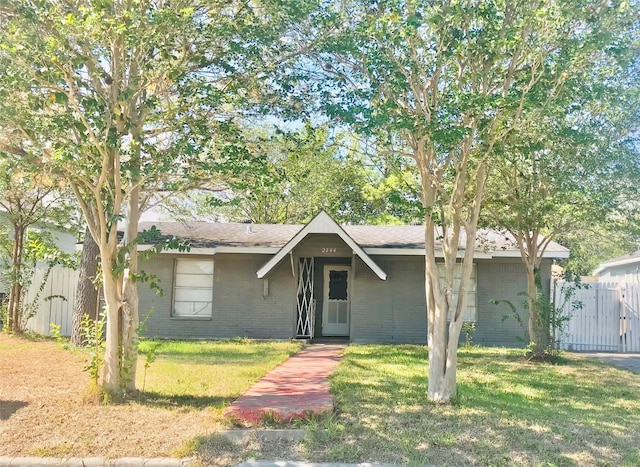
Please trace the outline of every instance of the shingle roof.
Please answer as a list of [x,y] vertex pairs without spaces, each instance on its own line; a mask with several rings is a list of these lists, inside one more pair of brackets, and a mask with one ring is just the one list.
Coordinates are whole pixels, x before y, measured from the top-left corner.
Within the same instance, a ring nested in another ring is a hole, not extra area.
[[[193,248],[236,247],[260,247],[281,248],[305,226],[299,225],[254,224],[198,222],[145,222],[139,224],[139,231],[148,229],[154,225],[160,230],[164,237],[176,237],[188,241]],[[347,225],[342,227],[361,248],[424,249],[424,226],[419,225],[401,226]],[[477,251],[517,251],[517,246],[510,235],[491,230],[480,230],[477,237],[476,247]],[[548,249],[548,253],[558,252],[566,254],[569,250],[552,241]],[[465,248],[465,238],[461,237],[461,248]],[[438,241],[435,248],[439,248]]]
[[221,246],[242,247],[281,247],[289,241],[303,226],[299,225],[272,225],[229,223],[197,222],[184,223],[180,222],[140,222],[139,231],[146,230],[154,226],[161,231],[163,238],[174,237],[189,241],[192,247],[209,248]]
[[604,267],[612,265],[616,265],[620,263],[622,261],[626,262],[628,260],[632,260],[636,258],[640,261],[640,250],[629,254],[627,254],[608,260],[604,261],[600,263],[600,267]]

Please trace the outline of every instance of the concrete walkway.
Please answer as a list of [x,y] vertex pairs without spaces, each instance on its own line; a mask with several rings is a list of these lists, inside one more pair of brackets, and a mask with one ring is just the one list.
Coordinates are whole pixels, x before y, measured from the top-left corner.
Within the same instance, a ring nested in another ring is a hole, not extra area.
[[608,364],[626,369],[632,372],[640,374],[640,353],[584,353],[582,352],[578,354],[585,357],[597,359]]
[[329,382],[327,378],[339,363],[341,354],[345,346],[340,344],[314,344],[296,354],[268,373],[224,411],[224,415],[254,425],[260,422],[266,414],[271,414],[280,419],[287,421],[298,418],[302,418],[311,413],[317,414],[333,410],[333,398],[329,391]]

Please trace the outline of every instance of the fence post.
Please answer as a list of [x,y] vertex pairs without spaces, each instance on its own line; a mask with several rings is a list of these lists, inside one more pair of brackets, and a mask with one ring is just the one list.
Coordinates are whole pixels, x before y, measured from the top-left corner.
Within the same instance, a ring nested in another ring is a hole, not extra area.
[[622,353],[627,353],[626,330],[626,315],[625,311],[626,307],[626,290],[624,286],[619,286],[620,298],[620,324],[619,328],[620,328],[621,349]]
[[551,311],[552,315],[551,319],[552,333],[552,344],[554,350],[559,350],[559,343],[556,339],[556,326],[557,318],[556,297],[557,277],[552,275],[551,281],[551,285],[552,295],[551,293],[552,306]]

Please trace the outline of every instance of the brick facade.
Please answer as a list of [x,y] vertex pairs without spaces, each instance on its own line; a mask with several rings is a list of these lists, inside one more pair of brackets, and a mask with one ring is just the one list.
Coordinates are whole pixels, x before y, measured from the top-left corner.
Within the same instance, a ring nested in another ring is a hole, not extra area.
[[[171,316],[173,274],[176,257],[196,257],[163,254],[142,264],[143,270],[159,277],[165,294],[160,296],[143,284],[139,285],[141,317],[153,309],[147,321],[145,334],[150,337],[185,339],[210,339],[240,337],[264,339],[287,339],[295,337],[296,293],[297,282],[293,275],[290,261],[284,260],[268,277],[268,295],[263,280],[256,277],[256,271],[268,261],[269,255],[225,253],[214,255],[213,312],[211,318],[180,318]],[[315,283],[317,337],[321,335],[321,317],[323,288],[322,269],[325,264],[343,264],[353,265],[351,280],[351,317],[350,339],[354,342],[406,343],[426,343],[426,310],[424,289],[424,259],[420,256],[373,256],[374,261],[388,274],[387,281],[382,281],[359,259],[353,261],[338,241],[332,257],[316,256]],[[493,301],[508,301],[515,305],[525,327],[528,316],[518,293],[526,290],[525,272],[518,258],[495,258],[491,260],[477,260],[477,328],[473,342],[485,345],[524,346],[524,331],[505,304],[495,305]],[[330,248],[335,239],[318,237],[305,240],[296,251],[297,256],[319,255],[318,248]],[[543,284],[549,284],[551,260],[543,262]]]

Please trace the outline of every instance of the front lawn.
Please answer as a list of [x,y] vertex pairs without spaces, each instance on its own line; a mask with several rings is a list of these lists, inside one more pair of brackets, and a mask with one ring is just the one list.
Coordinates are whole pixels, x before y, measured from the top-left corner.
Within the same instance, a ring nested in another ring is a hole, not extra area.
[[[206,408],[219,416],[225,408],[270,370],[298,351],[301,347],[300,342],[259,342],[246,339],[237,339],[226,341],[142,341],[139,348],[141,356],[138,363],[137,388],[144,388],[144,398],[176,405]],[[145,375],[145,358],[151,353],[156,356]]]
[[[417,465],[573,465],[640,465],[640,376],[568,354],[561,365],[533,365],[522,360],[522,350],[475,348],[461,348],[458,378],[459,395],[451,406],[432,405],[426,397],[428,364],[425,346],[348,346],[343,361],[331,378],[336,408],[335,415],[296,424],[308,427],[308,434],[301,446],[251,441],[241,446],[232,445],[215,432],[229,425],[221,417],[222,409],[266,372],[301,347],[297,342],[262,343],[244,340],[212,342],[143,341],[136,386],[146,389],[134,400],[119,404],[99,405],[87,402],[88,375],[82,371],[82,358],[49,340],[35,341],[0,334],[0,453],[12,456],[134,456],[197,455],[202,465],[232,465],[244,458],[306,458],[311,461],[380,462]],[[145,354],[156,358],[144,375]]]
[[[122,456],[137,456],[152,457],[191,454],[192,439],[227,427],[227,422],[222,419],[222,410],[269,370],[286,359],[301,347],[297,342],[258,342],[246,340],[211,342],[142,342],[141,351],[147,353],[155,347],[156,360],[148,368],[144,390],[135,400],[105,405],[89,402],[89,375],[82,371],[83,361],[81,354],[64,350],[52,340],[30,340],[0,333],[0,456],[100,456],[110,458]],[[143,387],[145,354],[139,359],[137,387]],[[235,458],[229,457],[227,461],[220,459],[222,463],[232,463]]]
[[374,461],[392,463],[451,465],[640,465],[640,376],[568,354],[560,365],[530,364],[522,360],[522,350],[481,348],[459,349],[458,396],[452,406],[436,406],[427,400],[427,349],[421,346],[349,346],[342,363],[331,378],[337,413],[333,418],[314,423],[305,447],[308,456],[315,461],[336,460],[351,462]]

